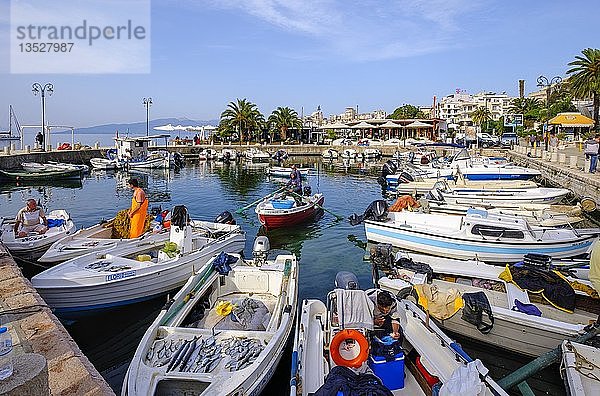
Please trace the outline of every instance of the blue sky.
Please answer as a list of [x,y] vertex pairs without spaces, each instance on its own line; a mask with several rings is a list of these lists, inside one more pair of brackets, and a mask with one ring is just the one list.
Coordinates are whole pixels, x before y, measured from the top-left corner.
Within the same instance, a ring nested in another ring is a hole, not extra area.
[[197,119],[216,119],[232,99],[246,98],[255,103],[266,116],[277,106],[289,106],[309,114],[320,105],[325,115],[341,113],[345,107],[358,105],[361,112],[382,109],[391,112],[401,104],[430,105],[434,94],[439,98],[452,93],[458,88],[474,93],[486,90],[518,95],[518,79],[526,79],[526,92],[534,91],[537,75],[564,76],[569,62],[585,48],[600,45],[600,30],[591,22],[598,9],[597,1],[546,1],[406,0],[402,1],[296,0],[153,0],[151,11],[151,74],[51,74],[35,75],[9,74],[9,0],[0,0],[0,128],[8,126],[8,104],[14,105],[22,124],[40,123],[40,101],[30,93],[32,82],[53,82],[56,92],[47,100],[47,113],[51,123],[82,127],[104,123],[144,121],[146,116],[141,98],[152,96],[151,118],[182,117]]

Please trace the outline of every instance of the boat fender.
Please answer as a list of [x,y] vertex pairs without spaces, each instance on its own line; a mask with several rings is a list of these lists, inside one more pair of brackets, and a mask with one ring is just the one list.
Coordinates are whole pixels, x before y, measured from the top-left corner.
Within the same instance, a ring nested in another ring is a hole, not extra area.
[[[367,360],[369,352],[369,345],[367,340],[363,334],[360,331],[352,329],[344,329],[337,333],[332,340],[329,348],[331,357],[335,364],[339,366],[358,368]],[[360,350],[357,356],[351,359],[344,358],[340,353],[340,346],[348,341],[348,340],[353,341],[359,346]]]

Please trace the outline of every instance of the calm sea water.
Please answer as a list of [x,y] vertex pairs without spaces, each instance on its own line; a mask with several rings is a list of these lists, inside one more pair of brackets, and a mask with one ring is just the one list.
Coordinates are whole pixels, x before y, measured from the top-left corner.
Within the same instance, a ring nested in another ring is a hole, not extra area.
[[[85,178],[81,186],[70,187],[28,187],[2,186],[0,190],[0,216],[13,216],[29,197],[39,200],[47,210],[64,208],[68,211],[78,227],[87,227],[114,216],[119,210],[129,207],[132,192],[125,185],[129,177],[137,177],[148,195],[151,207],[160,205],[163,209],[182,204],[186,205],[194,219],[212,220],[225,209],[231,212],[270,193],[280,186],[278,179],[271,179],[265,174],[266,165],[246,164],[219,166],[211,162],[188,164],[182,171],[129,172],[95,172]],[[340,221],[327,212],[313,223],[292,228],[269,231],[262,229],[252,208],[243,215],[233,215],[248,235],[244,254],[250,258],[254,238],[258,235],[268,235],[272,249],[291,251],[300,259],[299,298],[317,298],[323,300],[332,287],[335,275],[340,269],[356,273],[363,288],[371,287],[370,263],[364,261],[366,240],[363,226],[352,227],[346,220]],[[139,341],[166,301],[166,296],[72,324],[66,324],[67,329],[84,352],[118,394],[127,367]],[[312,190],[324,193],[326,209],[346,218],[353,213],[362,213],[368,204],[382,197],[382,192],[374,177],[338,172],[344,167],[323,165],[314,157],[295,157],[292,161],[320,168],[318,175],[309,179]],[[466,349],[486,362],[497,378],[526,362],[520,358],[474,344],[457,336]],[[556,366],[544,372],[531,384],[543,394],[564,394]],[[288,352],[283,359],[265,394],[280,394],[288,387],[290,362]],[[40,269],[24,262],[24,270],[28,276]]]

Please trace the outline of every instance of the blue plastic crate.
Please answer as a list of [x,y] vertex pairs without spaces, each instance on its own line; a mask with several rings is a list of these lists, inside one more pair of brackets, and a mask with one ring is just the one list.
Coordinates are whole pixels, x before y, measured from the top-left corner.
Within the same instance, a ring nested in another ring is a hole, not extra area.
[[404,389],[404,354],[401,352],[395,355],[393,360],[386,360],[386,358],[382,356],[369,356],[368,365],[376,376],[382,380],[384,386],[391,390]]
[[292,208],[294,204],[294,200],[287,200],[275,199],[271,201],[273,208],[278,209],[288,209]]

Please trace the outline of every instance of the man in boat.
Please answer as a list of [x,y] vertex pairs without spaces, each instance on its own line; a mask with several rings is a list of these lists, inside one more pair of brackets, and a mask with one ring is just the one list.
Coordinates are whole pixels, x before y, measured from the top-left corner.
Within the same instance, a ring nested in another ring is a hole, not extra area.
[[382,337],[390,334],[394,339],[400,338],[400,316],[398,312],[395,298],[387,291],[381,290],[377,290],[369,296],[374,305],[373,319],[375,327],[375,335]]
[[303,205],[302,198],[302,181],[301,174],[296,165],[292,165],[292,170],[290,174],[290,179],[286,186],[286,192],[292,194],[298,206]]
[[16,216],[14,228],[15,235],[21,238],[26,236],[31,232],[36,232],[39,234],[44,234],[48,229],[48,224],[46,216],[42,208],[37,207],[37,202],[33,199],[28,199],[25,208],[20,209]]
[[128,214],[130,221],[130,233],[129,238],[136,238],[142,235],[144,232],[148,209],[148,200],[144,191],[139,186],[138,180],[135,178],[131,178],[128,182],[129,187],[133,190],[133,194],[130,208]]

